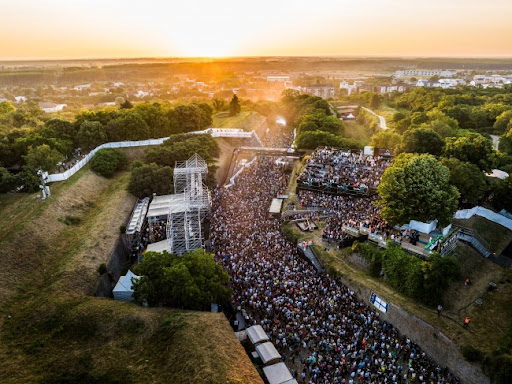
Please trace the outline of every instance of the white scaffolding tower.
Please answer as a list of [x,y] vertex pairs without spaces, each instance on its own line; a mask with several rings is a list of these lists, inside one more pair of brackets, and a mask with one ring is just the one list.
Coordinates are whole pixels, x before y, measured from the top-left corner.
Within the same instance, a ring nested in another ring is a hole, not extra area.
[[203,247],[203,237],[201,227],[203,220],[210,210],[211,203],[209,190],[203,181],[207,174],[207,164],[199,155],[195,154],[188,160],[183,162],[177,162],[174,171],[174,184],[175,194],[183,194],[183,202],[170,203],[167,227],[167,246],[170,253],[181,255],[187,252]]

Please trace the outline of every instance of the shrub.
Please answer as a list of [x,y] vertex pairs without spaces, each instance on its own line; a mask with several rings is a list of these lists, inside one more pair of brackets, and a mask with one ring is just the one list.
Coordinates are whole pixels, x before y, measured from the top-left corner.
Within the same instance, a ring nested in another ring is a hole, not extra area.
[[101,263],[98,268],[97,270],[100,275],[102,275],[106,273],[107,273],[107,267],[105,263]]
[[126,232],[126,227],[125,225],[121,225],[119,228],[121,234],[127,233]]
[[464,345],[462,348],[462,353],[465,359],[470,362],[481,361],[483,357],[482,351],[476,348],[471,345]]
[[98,174],[104,177],[109,178],[113,177],[116,172],[127,166],[128,160],[124,153],[117,149],[109,149],[105,148],[98,151],[93,158],[91,162],[91,169]]

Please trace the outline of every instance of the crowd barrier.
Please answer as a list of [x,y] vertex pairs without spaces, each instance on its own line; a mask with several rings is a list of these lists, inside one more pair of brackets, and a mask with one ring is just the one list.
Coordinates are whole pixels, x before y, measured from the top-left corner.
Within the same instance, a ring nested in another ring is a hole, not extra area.
[[108,148],[123,148],[145,146],[161,145],[165,140],[169,139],[169,137],[165,137],[158,139],[153,139],[137,141],[132,141],[112,142],[103,144],[97,147],[89,153],[72,167],[64,172],[60,173],[54,174],[49,175],[46,181],[48,183],[67,180],[82,168],[94,157],[95,153],[101,149]]

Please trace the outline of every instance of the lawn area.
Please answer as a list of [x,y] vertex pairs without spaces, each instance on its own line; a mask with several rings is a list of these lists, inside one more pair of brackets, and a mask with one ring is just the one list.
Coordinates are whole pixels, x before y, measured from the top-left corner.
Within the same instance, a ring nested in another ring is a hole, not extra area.
[[[125,223],[131,212],[135,198],[126,191],[130,172],[125,171],[110,179],[101,178],[86,167],[67,182],[51,184],[52,197],[43,202],[30,195],[0,195],[0,226],[2,230],[0,240],[0,314],[0,375],[2,383],[246,383],[262,383],[260,377],[237,339],[224,315],[162,308],[147,308],[92,296],[99,278],[97,267],[108,258],[119,235],[119,226]],[[133,153],[132,159],[141,155]]]
[[376,113],[384,117],[387,121],[392,118],[394,114],[400,112],[404,114],[405,115],[409,115],[410,111],[406,109],[402,108],[397,109],[384,104],[382,104],[378,109],[374,111]]
[[255,130],[262,124],[266,121],[266,117],[252,111],[241,111],[238,115],[234,116],[229,116],[228,112],[222,112],[218,113],[213,116],[213,122],[212,126],[216,128],[241,128],[247,131]]
[[371,141],[371,135],[368,130],[364,125],[358,123],[354,120],[344,120],[345,128],[345,133],[346,137],[358,140],[364,144],[362,145],[369,145]]

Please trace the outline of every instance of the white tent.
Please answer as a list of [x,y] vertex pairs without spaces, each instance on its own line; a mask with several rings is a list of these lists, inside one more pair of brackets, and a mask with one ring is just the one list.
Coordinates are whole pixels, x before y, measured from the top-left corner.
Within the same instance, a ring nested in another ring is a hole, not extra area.
[[267,335],[263,329],[261,325],[257,325],[247,328],[246,331],[247,335],[254,346],[255,345],[260,344],[260,343],[268,341],[269,339]]
[[119,280],[113,290],[113,293],[115,300],[122,301],[131,301],[133,300],[132,296],[133,292],[132,285],[132,279],[137,280],[141,277],[136,275],[129,270],[125,276],[121,276]]
[[271,342],[266,342],[256,346],[256,351],[262,360],[264,364],[281,359],[281,356],[277,350]]
[[164,251],[168,250],[167,245],[167,240],[163,240],[155,243],[148,244],[146,251],[147,252],[156,252],[160,253]]
[[289,370],[283,362],[281,362],[276,364],[265,367],[262,367],[269,384],[297,384],[296,380],[294,380],[292,375]]
[[431,221],[430,223],[426,223],[413,220],[411,220],[409,224],[409,227],[412,231],[413,229],[417,230],[422,233],[428,234],[434,230],[436,228],[437,224],[437,220]]

